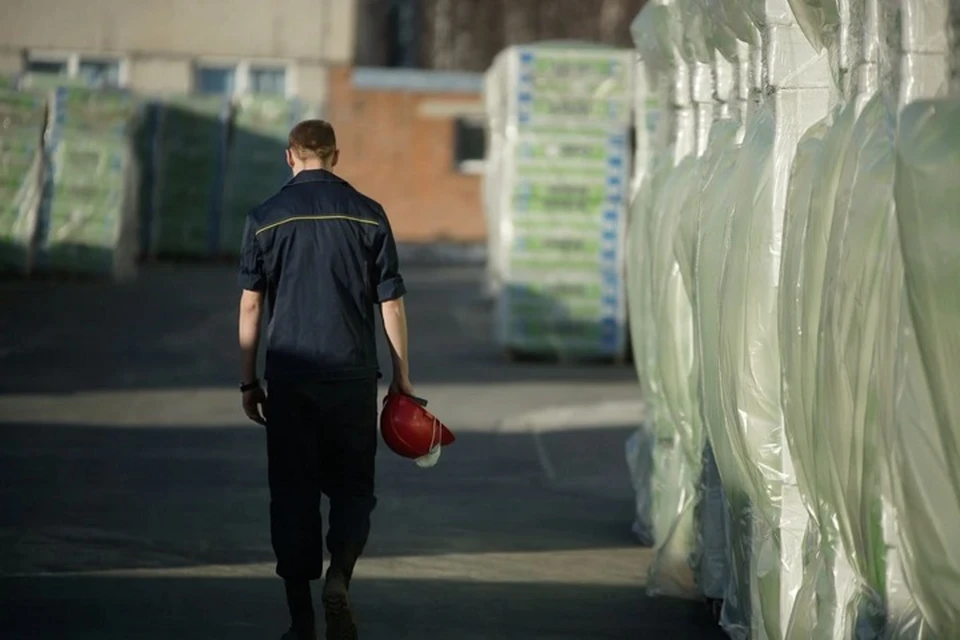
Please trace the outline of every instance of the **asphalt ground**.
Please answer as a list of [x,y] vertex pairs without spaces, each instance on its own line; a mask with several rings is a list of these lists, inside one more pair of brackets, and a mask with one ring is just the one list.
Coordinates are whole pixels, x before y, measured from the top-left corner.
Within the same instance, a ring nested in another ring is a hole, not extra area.
[[[269,542],[265,447],[263,431],[243,418],[236,389],[236,292],[233,270],[225,267],[150,266],[132,284],[11,282],[0,283],[0,637],[8,640],[275,639],[286,629],[286,609]],[[633,494],[624,458],[624,442],[643,411],[632,367],[506,362],[491,339],[491,306],[480,296],[482,271],[474,267],[408,267],[412,371],[417,390],[457,433],[457,444],[445,450],[437,467],[424,471],[380,448],[378,475],[379,501],[368,551],[358,568],[353,593],[362,639],[383,640],[722,638],[699,602],[648,597],[643,586],[651,554],[632,539]]]

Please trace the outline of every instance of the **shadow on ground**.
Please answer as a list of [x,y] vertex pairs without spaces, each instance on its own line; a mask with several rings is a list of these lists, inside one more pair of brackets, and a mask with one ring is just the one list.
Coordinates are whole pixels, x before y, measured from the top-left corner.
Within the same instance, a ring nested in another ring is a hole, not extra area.
[[[0,514],[0,574],[248,564],[274,561],[269,540],[267,474],[264,435],[259,427],[108,428],[84,425],[0,424],[0,479],[5,505]],[[629,523],[633,506],[628,473],[621,453],[628,430],[587,428],[538,435],[466,433],[444,452],[438,467],[424,471],[380,446],[378,466],[379,503],[374,515],[374,532],[367,554],[370,558],[449,554],[524,553],[631,547]],[[543,474],[543,457],[548,456],[552,480]]]
[[[134,638],[269,638],[279,634],[285,619],[280,583],[272,574],[263,434],[258,427],[108,428],[83,425],[0,424],[0,483],[5,501],[0,520],[0,609],[5,610],[4,638],[130,639]],[[720,637],[698,603],[646,598],[642,584],[650,552],[635,546],[627,530],[633,507],[621,446],[628,430],[591,428],[539,434],[466,433],[446,451],[436,469],[421,470],[381,448],[378,479],[380,499],[370,546],[358,572],[355,601],[364,614],[363,637],[387,639],[424,638],[620,638],[649,636],[675,639]],[[544,458],[551,460],[549,477],[544,473]]]
[[[0,287],[0,393],[65,393],[93,390],[235,387],[238,368],[236,334],[238,292],[234,270],[228,266],[193,266],[147,265],[134,283],[116,285],[107,283],[5,282]],[[625,382],[636,378],[632,366],[521,364],[508,363],[493,342],[492,306],[481,297],[482,267],[425,268],[412,266],[404,272],[408,285],[407,307],[410,318],[411,361],[416,384],[488,384],[521,381]],[[381,341],[381,362],[386,362],[386,351]]]
[[[362,637],[374,640],[521,640],[579,640],[639,638],[668,638],[672,640],[704,640],[723,637],[697,603],[664,599],[647,599],[635,588],[595,586],[590,584],[478,583],[459,580],[376,580],[357,581],[354,597]],[[153,579],[86,577],[44,577],[0,581],[0,588],[16,591],[22,604],[5,616],[5,637],[11,639],[68,637],[74,640],[135,640],[204,639],[260,640],[279,637],[286,615],[277,581],[268,579]],[[687,627],[677,629],[677,618],[689,619]]]

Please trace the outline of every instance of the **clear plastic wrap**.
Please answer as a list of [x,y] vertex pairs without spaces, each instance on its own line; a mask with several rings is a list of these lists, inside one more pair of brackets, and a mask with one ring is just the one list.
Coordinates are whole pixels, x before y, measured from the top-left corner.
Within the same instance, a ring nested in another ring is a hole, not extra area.
[[[718,459],[721,469],[731,468],[724,476],[728,497],[736,490],[742,492],[742,505],[735,510],[741,531],[730,543],[742,547],[741,555],[748,555],[753,637],[782,638],[791,613],[794,595],[802,583],[803,540],[807,529],[807,514],[801,501],[784,432],[780,396],[780,373],[778,331],[778,294],[783,217],[791,162],[800,134],[813,124],[813,115],[826,113],[826,97],[823,91],[781,91],[757,108],[749,120],[735,179],[739,193],[729,227],[729,248],[722,262],[719,315],[721,385],[725,435],[730,440],[731,460]],[[730,475],[739,486],[725,480]]]
[[897,222],[903,258],[906,298],[899,360],[896,420],[888,440],[904,570],[907,581],[928,624],[937,637],[954,638],[960,626],[960,545],[956,544],[960,523],[960,400],[955,391],[958,382],[956,362],[960,359],[960,297],[955,286],[960,276],[960,256],[956,244],[960,228],[960,99],[917,101],[902,112],[897,149],[895,190]]
[[[744,556],[742,546],[734,543],[740,533],[741,517],[746,507],[742,485],[737,476],[737,469],[728,463],[722,466],[718,462],[733,460],[732,444],[726,433],[722,398],[723,374],[719,361],[719,347],[720,337],[717,316],[720,305],[720,266],[729,244],[729,220],[735,207],[737,191],[731,188],[741,153],[738,142],[739,122],[721,122],[714,124],[716,133],[710,146],[716,149],[719,158],[714,172],[703,185],[698,219],[696,252],[694,264],[696,300],[695,338],[700,372],[701,414],[705,431],[709,439],[726,500],[723,506],[727,582],[723,594],[722,625],[731,637],[741,639],[749,638],[750,624],[748,558]],[[703,546],[705,550],[711,547],[705,540]]]
[[803,311],[808,299],[808,288],[803,277],[804,244],[817,170],[823,161],[824,137],[829,129],[825,120],[810,128],[801,139],[793,163],[785,213],[780,276],[779,319],[779,335],[781,371],[781,400],[784,416],[784,426],[799,486],[811,515],[804,541],[803,582],[797,594],[785,637],[791,640],[831,638],[835,599],[821,586],[829,573],[828,561],[821,547],[820,523],[830,514],[823,506],[824,497],[816,494],[816,473],[812,434],[807,427],[812,424],[810,400],[803,395],[803,370],[805,351],[810,349],[810,338],[816,339],[816,332],[811,337],[803,325]]
[[735,32],[723,15],[723,5],[717,0],[695,0],[702,18],[703,31],[706,46],[713,52],[717,52],[730,62],[736,60],[738,53],[738,39]]
[[655,197],[660,192],[672,166],[672,160],[666,151],[653,156],[651,168],[631,204],[626,246],[626,271],[628,314],[634,363],[641,384],[645,407],[645,420],[627,447],[627,458],[633,461],[631,471],[636,493],[637,506],[633,530],[641,544],[653,546],[655,542],[654,507],[654,457],[658,441],[654,426],[661,409],[659,399],[659,379],[653,371],[655,336],[650,280],[652,256],[648,242]]
[[504,91],[503,80],[504,52],[497,55],[489,69],[485,72],[483,93],[485,106],[487,144],[482,189],[482,196],[487,235],[486,294],[493,296],[498,295],[501,287],[503,259],[501,253],[500,232],[500,197],[503,149],[505,142],[505,116],[502,104]]
[[[708,598],[722,601],[728,576],[724,520],[725,500],[715,458],[707,444],[702,422],[701,387],[701,370],[697,345],[696,258],[702,201],[708,194],[708,186],[715,185],[716,174],[724,167],[737,133],[738,123],[730,120],[713,122],[706,152],[698,161],[697,179],[700,189],[691,189],[687,186],[673,241],[676,262],[690,306],[689,320],[685,311],[673,321],[682,326],[682,332],[675,330],[674,335],[685,342],[676,349],[691,360],[686,392],[690,401],[689,415],[682,425],[686,428],[680,432],[680,442],[691,474],[697,473],[693,509],[698,540],[694,546],[696,575],[700,592]],[[690,325],[690,333],[686,332],[686,323]]]
[[630,25],[632,37],[640,56],[649,72],[655,74],[662,73],[667,75],[675,65],[676,47],[682,40],[680,23],[670,5],[670,0],[650,0]]
[[780,498],[781,466],[780,423],[778,390],[770,389],[770,366],[778,367],[775,379],[779,385],[779,365],[776,361],[775,337],[767,317],[776,288],[771,282],[773,267],[770,261],[779,257],[779,248],[770,245],[776,231],[773,227],[774,151],[776,120],[772,104],[757,109],[749,120],[734,181],[740,188],[728,226],[729,245],[722,261],[719,297],[719,362],[722,373],[721,399],[726,439],[730,440],[730,459],[717,458],[731,499],[735,498],[734,515],[739,532],[729,543],[740,547],[740,561],[748,572],[752,628],[750,637],[777,637],[779,630],[779,549],[762,547],[766,541],[773,542],[772,532],[778,517],[776,510]]
[[[953,241],[960,199],[957,188],[960,109],[953,102],[930,103],[922,114],[905,111],[900,132],[895,215],[892,206],[895,120],[902,105],[946,87],[949,63],[947,0],[760,1],[680,0],[663,9],[662,33],[649,32],[645,48],[664,42],[657,64],[674,85],[670,127],[652,207],[646,249],[653,254],[638,271],[636,288],[646,292],[645,368],[654,378],[648,397],[658,438],[652,458],[654,485],[672,477],[672,496],[659,498],[658,507],[680,506],[672,525],[683,525],[681,454],[687,447],[682,392],[698,385],[704,443],[695,495],[697,585],[707,598],[723,598],[722,625],[732,638],[945,640],[960,630],[960,553],[951,542],[960,526],[960,402],[949,394],[960,331],[949,318],[960,317],[960,297],[938,290],[960,277]],[[731,85],[751,92],[741,147],[717,134],[702,145],[709,119],[700,88],[702,45],[714,51],[716,115],[735,114],[716,55],[738,63]],[[698,382],[680,383],[685,308],[677,304],[678,277],[690,294]],[[899,236],[909,216],[913,228],[915,283],[906,265],[912,316],[904,312]],[[695,116],[701,159],[672,166],[688,149],[686,121]],[[700,174],[700,197],[670,195],[692,173]],[[662,538],[664,511],[656,516],[658,558],[681,548]],[[670,267],[660,246],[672,232],[676,264]],[[883,46],[878,48],[877,27],[884,29]],[[695,218],[696,242],[688,240]]]
[[953,1],[950,5],[949,27],[950,43],[950,91],[952,95],[956,95],[960,94],[960,3]]
[[868,103],[855,124],[842,166],[827,253],[822,300],[813,423],[821,428],[815,445],[820,449],[818,471],[836,514],[836,519],[845,554],[856,575],[859,588],[845,608],[852,615],[857,638],[879,638],[885,624],[884,595],[886,549],[882,531],[880,435],[874,381],[878,340],[889,343],[895,338],[878,334],[881,280],[893,277],[892,261],[897,249],[891,190],[893,179],[893,140],[886,125],[883,101],[877,96]]
[[708,42],[711,36],[713,21],[708,13],[704,12],[700,0],[674,0],[674,5],[681,18],[683,26],[682,57],[689,63],[701,63],[706,64],[712,62],[713,52],[712,45]]
[[840,25],[840,14],[837,0],[787,0],[797,23],[815,50],[821,51],[834,44]]
[[694,369],[691,304],[674,248],[687,201],[691,193],[690,184],[696,183],[699,159],[690,154],[674,168],[655,200],[647,230],[650,256],[648,276],[651,287],[652,335],[653,361],[648,377],[655,381],[660,407],[654,421],[658,447],[654,461],[655,467],[655,556],[648,581],[648,591],[657,595],[692,596],[689,563],[694,541],[693,510],[702,453],[702,441],[695,384],[691,376]]
[[654,541],[653,508],[651,486],[653,478],[653,456],[655,448],[655,441],[653,431],[648,422],[644,421],[633,434],[628,437],[625,448],[626,459],[634,491],[635,501],[635,511],[634,520],[631,529],[637,540],[642,546],[653,547]]

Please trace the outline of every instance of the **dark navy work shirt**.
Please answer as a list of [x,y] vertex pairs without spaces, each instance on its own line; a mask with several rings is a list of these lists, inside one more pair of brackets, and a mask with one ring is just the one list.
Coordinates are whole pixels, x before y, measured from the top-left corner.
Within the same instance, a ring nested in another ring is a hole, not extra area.
[[269,310],[265,378],[272,379],[307,377],[318,379],[346,379],[379,376],[375,332],[375,304],[404,296],[405,286],[399,271],[397,248],[383,207],[325,169],[302,171],[273,196],[254,209],[246,219],[240,258],[239,284],[242,289],[265,292]]

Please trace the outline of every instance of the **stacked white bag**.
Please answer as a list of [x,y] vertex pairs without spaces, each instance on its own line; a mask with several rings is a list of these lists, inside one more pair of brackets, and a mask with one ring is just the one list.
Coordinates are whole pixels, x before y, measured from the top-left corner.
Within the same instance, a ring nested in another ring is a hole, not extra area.
[[626,345],[626,305],[623,293],[623,242],[626,202],[630,187],[633,54],[629,51],[570,44],[542,44],[510,48],[500,53],[487,75],[487,98],[491,144],[485,190],[490,242],[490,289],[497,294],[497,339],[507,353],[623,359]]

